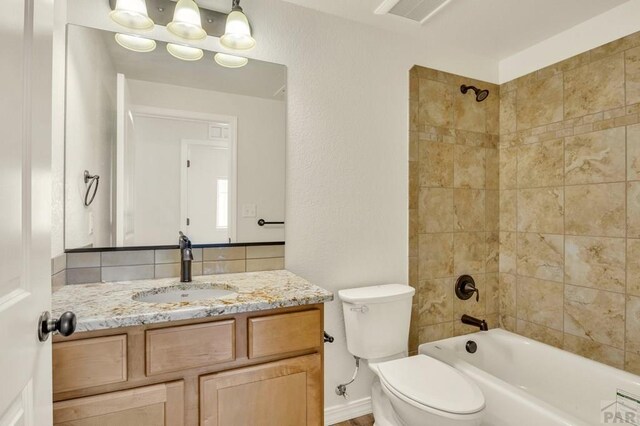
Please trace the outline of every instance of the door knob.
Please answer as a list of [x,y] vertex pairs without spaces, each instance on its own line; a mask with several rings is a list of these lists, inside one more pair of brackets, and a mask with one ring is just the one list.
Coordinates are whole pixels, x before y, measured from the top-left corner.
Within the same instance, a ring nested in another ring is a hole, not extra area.
[[57,332],[61,335],[66,337],[71,335],[75,332],[77,320],[76,319],[76,315],[72,312],[68,311],[64,313],[57,319],[52,319],[49,312],[45,311],[40,315],[38,330],[38,337],[41,342],[46,341],[51,333]]

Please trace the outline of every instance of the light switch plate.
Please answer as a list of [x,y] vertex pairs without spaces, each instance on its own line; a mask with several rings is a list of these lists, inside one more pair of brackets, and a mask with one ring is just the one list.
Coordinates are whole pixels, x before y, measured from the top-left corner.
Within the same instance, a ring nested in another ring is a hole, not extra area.
[[256,217],[257,215],[257,206],[254,204],[243,204],[242,207],[242,217],[249,218]]

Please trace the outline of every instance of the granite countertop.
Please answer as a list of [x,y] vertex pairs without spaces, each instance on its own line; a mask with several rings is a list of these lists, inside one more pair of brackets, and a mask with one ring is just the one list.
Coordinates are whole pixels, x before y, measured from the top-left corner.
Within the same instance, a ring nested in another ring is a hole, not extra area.
[[[193,282],[181,284],[178,278],[173,278],[74,285],[66,285],[52,294],[52,311],[54,318],[66,311],[75,312],[77,319],[76,332],[89,331],[216,316],[327,302],[333,300],[333,294],[286,270],[281,270],[193,277]],[[171,287],[184,285],[186,289],[196,289],[211,284],[237,292],[237,296],[173,303],[152,303],[137,301],[132,298],[140,293],[160,293]]]

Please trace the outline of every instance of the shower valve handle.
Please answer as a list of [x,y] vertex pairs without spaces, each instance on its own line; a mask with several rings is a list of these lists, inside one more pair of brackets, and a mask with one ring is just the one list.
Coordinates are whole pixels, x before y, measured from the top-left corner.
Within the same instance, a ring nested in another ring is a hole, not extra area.
[[455,293],[458,298],[462,300],[467,300],[472,297],[475,292],[476,298],[476,302],[479,302],[480,293],[477,287],[473,278],[469,275],[461,275],[457,280],[455,286]]
[[479,298],[481,296],[479,296],[480,294],[478,289],[476,288],[474,288],[470,291],[475,292],[476,296],[476,302],[479,302]]

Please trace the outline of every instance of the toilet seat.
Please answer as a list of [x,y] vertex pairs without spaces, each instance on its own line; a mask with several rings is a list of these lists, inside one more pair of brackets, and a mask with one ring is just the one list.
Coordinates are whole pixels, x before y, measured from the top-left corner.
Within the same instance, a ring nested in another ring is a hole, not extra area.
[[467,415],[481,412],[485,407],[485,401],[484,396],[479,388],[474,382],[452,367],[438,360],[421,354],[414,356],[381,363],[377,365],[380,379],[383,385],[397,397],[418,408],[428,411],[434,411],[458,415]]

